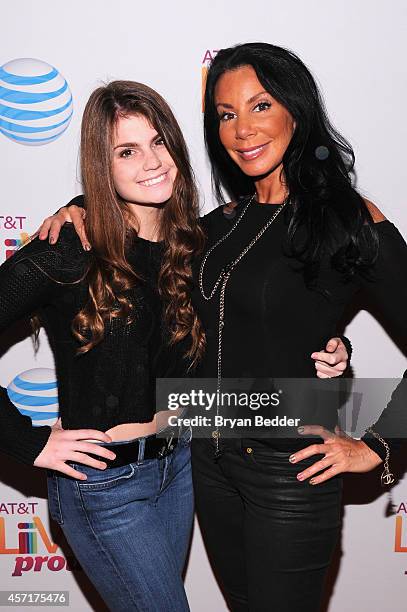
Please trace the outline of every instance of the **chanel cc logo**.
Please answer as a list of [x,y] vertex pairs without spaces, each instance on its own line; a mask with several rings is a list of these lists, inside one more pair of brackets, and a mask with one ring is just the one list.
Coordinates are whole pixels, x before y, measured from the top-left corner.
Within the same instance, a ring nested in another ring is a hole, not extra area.
[[395,480],[392,473],[388,473],[386,474],[382,474],[381,479],[382,485],[385,486],[392,484]]

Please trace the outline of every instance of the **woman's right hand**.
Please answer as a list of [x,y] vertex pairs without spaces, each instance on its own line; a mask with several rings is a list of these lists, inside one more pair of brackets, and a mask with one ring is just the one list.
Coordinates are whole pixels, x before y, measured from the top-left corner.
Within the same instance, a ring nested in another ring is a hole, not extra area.
[[94,458],[86,453],[91,453],[107,459],[114,459],[115,455],[112,451],[95,443],[85,441],[91,439],[107,443],[113,441],[108,435],[101,431],[90,429],[64,430],[61,425],[61,419],[58,419],[57,423],[51,427],[51,433],[45,446],[37,457],[34,462],[34,466],[49,469],[56,470],[76,479],[86,480],[87,476],[65,463],[68,460],[102,470],[107,467],[107,463]]
[[87,251],[91,250],[91,246],[86,235],[84,221],[86,214],[85,209],[71,204],[69,207],[63,207],[55,214],[45,219],[40,227],[32,237],[33,238],[38,235],[40,240],[44,240],[48,238],[50,244],[54,244],[57,242],[61,228],[67,222],[72,223],[81,241],[83,248]]

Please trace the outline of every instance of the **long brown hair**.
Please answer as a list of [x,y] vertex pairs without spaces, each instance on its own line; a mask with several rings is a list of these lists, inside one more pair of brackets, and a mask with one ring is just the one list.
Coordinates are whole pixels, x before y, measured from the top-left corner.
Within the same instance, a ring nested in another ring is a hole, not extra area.
[[113,131],[120,116],[139,115],[145,117],[162,138],[177,168],[177,173],[171,198],[164,206],[160,215],[159,234],[165,245],[164,253],[158,284],[159,291],[164,303],[164,317],[169,334],[169,341],[173,344],[182,340],[190,334],[191,340],[185,354],[194,365],[204,353],[205,337],[201,325],[193,309],[190,298],[191,272],[191,257],[203,248],[204,236],[198,222],[198,196],[186,146],[181,130],[168,104],[156,91],[143,84],[130,81],[114,81],[95,90],[90,96],[83,115],[81,134],[81,167],[86,209],[85,229],[93,249],[94,256],[86,277],[89,288],[89,300],[73,321],[74,334],[83,343],[78,352],[84,353],[88,351],[103,339],[106,322],[115,316],[131,320],[132,306],[123,293],[137,282],[137,276],[126,259],[126,242],[131,214],[128,206],[115,190],[112,171]]

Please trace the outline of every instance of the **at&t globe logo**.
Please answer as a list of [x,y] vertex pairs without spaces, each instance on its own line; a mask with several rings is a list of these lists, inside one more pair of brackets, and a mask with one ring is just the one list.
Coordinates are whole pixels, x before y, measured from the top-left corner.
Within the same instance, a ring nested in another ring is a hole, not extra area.
[[49,143],[59,137],[67,128],[73,113],[72,96],[67,82],[61,74],[52,66],[38,59],[26,58],[19,58],[11,61],[0,67],[0,132],[12,140],[21,144],[30,145],[40,145]]
[[34,426],[48,425],[52,426],[56,421],[58,417],[58,395],[56,378],[54,369],[44,368],[37,368],[25,371],[16,376],[7,388],[9,398],[24,416],[29,416],[32,420]]

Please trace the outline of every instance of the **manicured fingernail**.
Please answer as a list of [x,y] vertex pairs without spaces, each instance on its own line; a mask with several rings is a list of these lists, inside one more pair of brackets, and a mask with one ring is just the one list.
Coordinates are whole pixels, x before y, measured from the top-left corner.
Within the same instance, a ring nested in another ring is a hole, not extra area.
[[310,479],[309,483],[312,485],[315,485],[316,484],[315,479],[311,478],[313,479]]
[[85,244],[84,246],[83,244],[83,247],[85,251],[89,251],[91,250],[91,246],[89,244]]
[[292,464],[293,463],[297,460],[296,459],[295,455],[291,455],[289,458],[289,460]]
[[300,473],[300,474],[297,475],[297,479],[300,481],[303,481],[304,479],[304,475]]
[[56,241],[54,236],[51,236],[49,239],[49,243],[52,244],[54,244]]
[[297,428],[297,430],[299,433],[303,433],[304,429],[304,428],[305,427],[301,426]]

